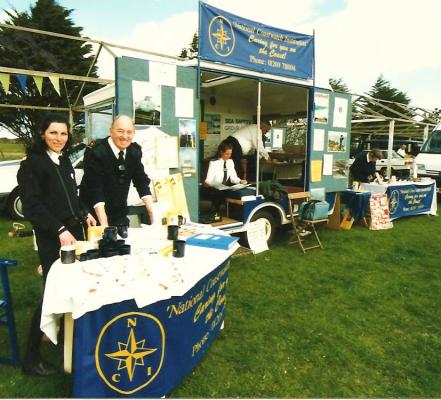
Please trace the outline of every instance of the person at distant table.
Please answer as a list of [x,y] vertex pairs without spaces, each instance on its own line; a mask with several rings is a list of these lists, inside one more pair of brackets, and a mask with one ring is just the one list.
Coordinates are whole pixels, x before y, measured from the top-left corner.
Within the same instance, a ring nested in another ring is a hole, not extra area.
[[412,155],[406,153],[406,145],[404,144],[403,143],[397,151],[397,154],[401,156],[403,158],[413,158]]
[[369,182],[374,180],[376,171],[376,161],[382,158],[382,154],[380,150],[374,149],[366,153],[365,152],[361,153],[356,157],[354,161],[350,167],[350,175],[351,181],[365,182]]

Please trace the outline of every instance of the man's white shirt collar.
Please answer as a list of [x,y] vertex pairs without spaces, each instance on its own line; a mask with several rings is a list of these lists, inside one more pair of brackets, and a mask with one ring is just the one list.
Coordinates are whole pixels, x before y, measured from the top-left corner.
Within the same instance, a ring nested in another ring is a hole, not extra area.
[[[114,143],[111,137],[109,137],[108,140],[108,142],[116,158],[120,157],[119,156],[119,152],[121,151]],[[122,150],[124,154],[124,160],[125,158],[127,149],[123,149],[125,150]]]

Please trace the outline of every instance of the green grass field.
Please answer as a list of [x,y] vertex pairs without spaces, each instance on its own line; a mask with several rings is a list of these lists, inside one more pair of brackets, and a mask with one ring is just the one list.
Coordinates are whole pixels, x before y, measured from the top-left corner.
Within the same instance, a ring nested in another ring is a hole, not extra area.
[[[255,255],[247,255],[231,260],[225,327],[196,369],[171,393],[171,397],[215,398],[244,397],[335,398],[441,398],[441,272],[440,253],[441,221],[439,217],[417,216],[395,221],[393,230],[373,231],[357,226],[349,231],[320,230],[325,250],[314,250],[303,256],[296,245],[287,245],[289,233],[283,231],[271,251]],[[1,257],[15,258],[20,262],[10,272],[20,344],[23,349],[30,317],[41,292],[41,281],[35,270],[38,263],[30,238],[6,238],[11,221],[0,218]],[[7,398],[70,397],[71,377],[60,372],[52,379],[23,377],[18,369],[0,365],[0,395]],[[62,359],[53,346],[47,343],[44,350],[47,358],[60,364]],[[0,332],[0,351],[6,351],[6,331]]]
[[17,159],[21,159],[25,154],[24,146],[20,144],[16,143],[0,143],[0,161],[10,160]]

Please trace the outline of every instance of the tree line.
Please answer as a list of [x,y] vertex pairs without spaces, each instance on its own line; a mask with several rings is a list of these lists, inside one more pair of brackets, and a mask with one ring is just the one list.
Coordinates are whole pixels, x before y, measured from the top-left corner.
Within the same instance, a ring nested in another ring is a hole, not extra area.
[[[79,41],[35,34],[28,32],[4,28],[0,28],[0,58],[2,67],[61,73],[84,76],[88,73],[94,56],[92,46]],[[6,24],[76,36],[81,36],[83,28],[76,25],[71,16],[73,10],[61,6],[54,0],[37,0],[28,10],[20,11],[14,8],[12,11],[4,10],[8,18]],[[72,106],[82,86],[81,82],[63,79],[59,94],[49,87],[50,83],[44,80],[41,94],[32,79],[27,80],[25,92],[17,79],[10,79],[9,91],[0,84],[0,104],[23,105],[68,108]],[[44,114],[41,110],[25,108],[8,108],[0,107],[0,125],[18,137],[23,144],[29,144],[34,136]],[[393,87],[381,74],[368,92],[371,97],[409,105],[411,100],[405,92]],[[198,54],[198,34],[195,33],[189,45],[183,48],[179,56],[184,59],[196,58]],[[84,130],[84,113],[74,113],[74,134],[81,140],[81,134]],[[328,81],[333,90],[341,92],[350,92],[342,78],[332,78]],[[82,94],[85,95],[98,88],[97,84],[87,83]],[[441,109],[436,109],[430,117],[437,119],[441,118]],[[97,68],[94,64],[88,76],[97,77]]]

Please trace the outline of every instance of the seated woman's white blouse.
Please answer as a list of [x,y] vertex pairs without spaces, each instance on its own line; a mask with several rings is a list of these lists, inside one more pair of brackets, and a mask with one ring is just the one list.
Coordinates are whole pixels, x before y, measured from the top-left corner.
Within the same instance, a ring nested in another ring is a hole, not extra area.
[[[206,180],[205,181],[209,186],[214,186],[222,184],[224,173],[223,168],[224,170],[224,160],[218,159],[219,160],[210,161]],[[227,172],[227,181],[229,177],[231,183],[234,184],[240,183],[240,179],[237,175],[235,169],[233,160],[229,159],[226,160]]]

